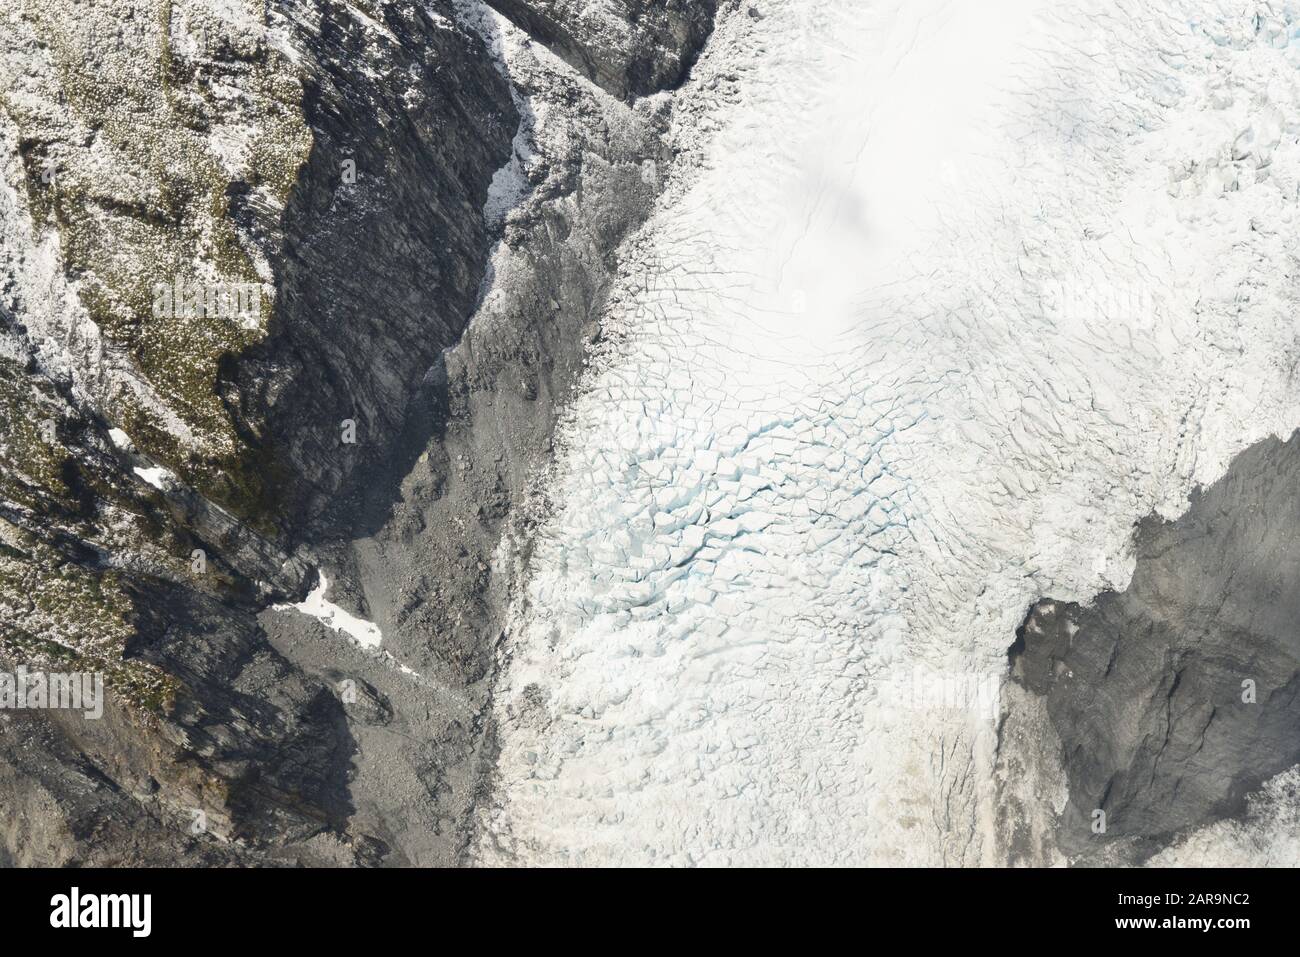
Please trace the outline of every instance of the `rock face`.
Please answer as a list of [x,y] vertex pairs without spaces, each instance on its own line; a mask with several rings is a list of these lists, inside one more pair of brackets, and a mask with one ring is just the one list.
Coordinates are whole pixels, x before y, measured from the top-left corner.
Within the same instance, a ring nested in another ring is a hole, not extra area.
[[618,97],[642,96],[680,84],[711,29],[717,0],[622,0],[598,5],[576,0],[490,0],[491,5],[538,39],[554,48],[568,63]]
[[[1011,650],[1012,676],[1045,701],[1060,747],[1070,795],[1061,823],[1060,842],[1066,851],[1086,857],[1120,841],[1123,853],[1144,857],[1178,833],[1245,810],[1247,794],[1300,760],[1300,554],[1290,532],[1300,518],[1300,435],[1287,442],[1267,440],[1239,455],[1223,479],[1194,497],[1185,515],[1173,522],[1150,518],[1137,529],[1135,572],[1124,593],[1104,592],[1086,607],[1047,599],[1033,606]],[[1105,812],[1105,832],[1094,830],[1097,810]]]
[[[419,382],[441,352],[457,341],[474,307],[490,244],[482,211],[495,171],[508,160],[518,119],[505,81],[476,33],[446,27],[452,8],[385,6],[371,12],[344,4],[294,2],[277,9],[303,76],[303,110],[314,144],[283,213],[284,246],[272,259],[277,278],[277,319],[265,340],[228,365],[219,389],[239,412],[241,432],[284,476],[270,503],[278,520],[296,531],[318,516],[354,476],[374,472],[388,453],[388,437],[400,434]],[[238,206],[232,214],[255,225],[259,207]],[[356,443],[341,442],[344,421],[355,422]]]
[[[478,2],[410,4],[321,0],[234,4],[192,0],[116,0],[90,9],[8,0],[0,5],[0,428],[0,671],[26,666],[104,672],[109,703],[100,722],[56,711],[0,715],[0,801],[14,810],[0,836],[0,863],[260,863],[367,864],[457,861],[493,758],[487,711],[504,581],[492,559],[532,475],[547,462],[556,409],[574,382],[622,242],[647,215],[672,158],[661,138],[666,101],[624,103],[679,82],[710,32],[713,4],[629,4],[611,19],[556,22],[562,4],[509,4],[515,28]],[[383,650],[367,649],[289,606],[303,598],[327,569],[331,600],[375,622]],[[188,288],[255,289],[255,308],[231,313],[186,299]],[[539,41],[579,67],[580,75],[534,44]],[[162,309],[158,286],[176,291]]]
[[[363,758],[356,793],[377,786],[392,803],[393,766],[408,762],[419,793],[433,795],[430,813],[444,839],[435,846],[413,831],[385,836],[409,860],[461,860],[469,844],[474,809],[492,782],[496,730],[490,712],[503,617],[518,563],[527,561],[529,511],[519,509],[538,470],[550,461],[555,420],[583,365],[584,355],[610,291],[620,243],[644,220],[670,166],[671,154],[660,139],[662,103],[648,102],[632,107],[597,89],[525,41],[519,31],[486,19],[479,25],[505,61],[523,117],[512,161],[499,174],[497,194],[516,197],[507,215],[489,202],[489,219],[499,215],[500,240],[489,261],[490,280],[463,336],[432,367],[417,398],[425,416],[396,438],[392,463],[367,487],[338,503],[339,522],[350,521],[351,537],[319,549],[356,587],[356,598],[384,630],[384,647],[431,682],[433,705],[412,720],[409,710],[393,722],[414,739],[438,742],[427,754],[390,753],[392,732],[361,729]],[[504,564],[497,557],[503,536],[523,544]],[[384,761],[368,761],[365,741],[373,739]],[[281,642],[278,622],[271,639]]]

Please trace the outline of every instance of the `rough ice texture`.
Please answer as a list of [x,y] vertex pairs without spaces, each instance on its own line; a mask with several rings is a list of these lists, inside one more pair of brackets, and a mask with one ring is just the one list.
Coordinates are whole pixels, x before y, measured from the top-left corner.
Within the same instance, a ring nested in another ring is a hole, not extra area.
[[1133,523],[1154,511],[1172,518],[1246,446],[1298,424],[1291,260],[1297,237],[1297,19],[1291,4],[1271,4],[1266,15],[1218,0],[1054,4],[1035,2],[767,3],[723,22],[680,98],[676,142],[697,173],[670,190],[634,250],[604,320],[608,344],[562,432],[561,455],[546,492],[554,511],[538,537],[505,648],[496,711],[503,728],[497,801],[482,814],[481,859],[555,863],[988,863],[1005,859],[996,810],[994,725],[979,697],[936,698],[932,689],[959,675],[972,687],[1005,674],[1008,641],[1038,595],[1076,601],[1129,582]]

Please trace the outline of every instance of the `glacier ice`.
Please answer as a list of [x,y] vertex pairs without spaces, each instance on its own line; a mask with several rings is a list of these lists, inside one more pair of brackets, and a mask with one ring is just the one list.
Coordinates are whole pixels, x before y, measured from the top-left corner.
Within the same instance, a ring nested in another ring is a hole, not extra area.
[[513,613],[495,705],[502,740],[497,799],[481,819],[480,859],[607,864],[998,863],[993,804],[995,729],[987,698],[1026,606],[1043,593],[1079,601],[1128,579],[1131,525],[1150,510],[1176,516],[1194,485],[1214,480],[1242,447],[1300,425],[1291,275],[1300,182],[1293,4],[1266,23],[1226,0],[1048,2],[771,0],[760,18],[730,17],[678,97],[675,137],[683,158],[652,222],[627,246],[621,284],[604,319],[605,339],[561,433],[560,453],[541,493],[550,505]]

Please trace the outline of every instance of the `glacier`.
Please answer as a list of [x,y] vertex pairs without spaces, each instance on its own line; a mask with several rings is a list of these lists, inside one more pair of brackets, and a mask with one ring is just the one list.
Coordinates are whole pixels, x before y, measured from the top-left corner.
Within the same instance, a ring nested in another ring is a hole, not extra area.
[[[1197,0],[1143,2],[767,0],[723,21],[675,103],[672,136],[680,157],[650,222],[623,245],[619,284],[602,319],[602,339],[558,434],[556,459],[535,493],[543,519],[519,578],[492,702],[501,735],[495,798],[481,811],[475,856],[485,864],[999,864],[1005,857],[996,819],[998,693],[1014,631],[1038,595],[1082,601],[1132,574],[1132,525],[1145,514],[1179,515],[1194,487],[1216,480],[1239,450],[1300,425],[1293,269],[1300,176],[1296,5]],[[1050,772],[1032,786],[1047,816],[1065,800]],[[1219,828],[1189,844],[1197,852],[1242,835]]]

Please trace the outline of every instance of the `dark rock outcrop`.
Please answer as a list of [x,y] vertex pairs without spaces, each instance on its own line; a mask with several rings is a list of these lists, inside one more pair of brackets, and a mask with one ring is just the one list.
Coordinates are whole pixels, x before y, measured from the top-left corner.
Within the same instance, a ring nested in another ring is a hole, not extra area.
[[[1060,841],[1067,852],[1084,855],[1118,839],[1128,839],[1139,856],[1159,847],[1177,832],[1242,812],[1246,794],[1274,775],[1300,762],[1300,551],[1293,533],[1300,523],[1300,433],[1287,442],[1268,439],[1240,454],[1222,480],[1194,495],[1186,513],[1173,523],[1152,516],[1136,530],[1136,566],[1130,586],[1122,593],[1104,592],[1086,607],[1045,599],[1032,608],[1011,650],[1012,676],[1045,700],[1059,739],[1071,797],[1061,823]],[[1105,811],[1105,833],[1093,829],[1096,810]]]
[[[315,531],[310,524],[353,480],[367,481],[388,455],[426,372],[443,350],[456,343],[473,310],[491,242],[481,213],[494,174],[509,158],[518,120],[507,84],[476,34],[456,23],[451,3],[373,7],[374,22],[359,8],[326,0],[289,0],[275,11],[288,23],[301,66],[305,116],[314,144],[283,215],[284,246],[270,256],[277,275],[277,307],[269,338],[226,364],[221,390],[238,414],[252,448],[280,478],[273,512],[291,535],[314,539],[331,536],[331,528]],[[236,205],[235,213],[257,229],[257,207]],[[343,441],[344,421],[355,424],[355,442]]]
[[643,96],[676,86],[683,80],[711,31],[717,0],[616,0],[607,6],[615,11],[614,16],[600,7],[575,0],[487,0],[496,9],[548,46],[582,73],[618,97]]

